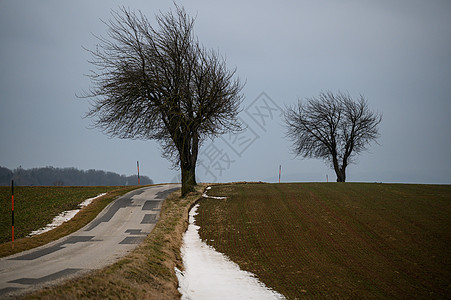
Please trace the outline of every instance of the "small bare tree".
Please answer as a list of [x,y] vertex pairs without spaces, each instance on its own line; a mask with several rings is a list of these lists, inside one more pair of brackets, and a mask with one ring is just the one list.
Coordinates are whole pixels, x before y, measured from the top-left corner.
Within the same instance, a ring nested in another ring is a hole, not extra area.
[[176,6],[175,12],[161,13],[156,17],[156,27],[152,26],[146,17],[140,12],[136,13],[124,8],[112,13],[113,18],[105,23],[108,27],[108,38],[98,37],[100,43],[95,50],[88,50],[93,56],[92,64],[97,68],[89,75],[94,86],[84,96],[94,99],[91,108],[87,115],[95,120],[93,125],[111,136],[127,139],[153,139],[159,141],[162,148],[163,156],[171,160],[175,166],[180,167],[182,180],[182,196],[191,191],[196,184],[195,171],[199,147],[205,138],[233,131],[239,130],[241,125],[237,118],[242,97],[240,80],[234,78],[235,70],[226,69],[225,60],[215,51],[206,50],[199,42],[193,32],[194,19],[188,16],[183,8]]
[[375,140],[379,137],[378,126],[382,119],[381,114],[371,112],[365,99],[362,94],[357,102],[353,101],[349,95],[341,92],[335,93],[322,91],[318,97],[307,98],[305,103],[298,101],[297,106],[285,108],[285,121],[287,129],[287,136],[293,143],[293,153],[308,158],[319,158],[330,162],[337,176],[337,182],[346,182],[346,167],[352,162],[355,155],[367,149],[370,142]]

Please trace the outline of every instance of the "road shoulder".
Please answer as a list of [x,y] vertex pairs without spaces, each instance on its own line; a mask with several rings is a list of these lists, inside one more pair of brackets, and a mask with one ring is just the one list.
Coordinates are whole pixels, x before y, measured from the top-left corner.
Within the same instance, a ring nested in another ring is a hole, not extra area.
[[141,244],[131,253],[114,264],[100,270],[92,272],[79,278],[70,280],[61,285],[30,294],[26,298],[54,299],[83,298],[89,297],[102,298],[174,299],[179,299],[178,282],[175,272],[175,267],[183,269],[180,252],[183,234],[186,229],[189,209],[201,196],[205,186],[199,185],[196,193],[191,194],[181,199],[178,192],[171,194],[163,203],[160,214],[160,218],[153,230]]

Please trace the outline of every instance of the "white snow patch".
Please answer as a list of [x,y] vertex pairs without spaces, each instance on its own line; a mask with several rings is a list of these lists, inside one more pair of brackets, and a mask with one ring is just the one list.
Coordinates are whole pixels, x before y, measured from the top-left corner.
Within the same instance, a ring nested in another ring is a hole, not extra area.
[[207,187],[205,191],[202,195],[202,197],[211,199],[224,200],[228,198],[226,197],[210,196],[207,195],[207,191],[211,189],[211,186]]
[[182,295],[182,300],[223,299],[285,299],[284,296],[268,288],[256,278],[254,274],[240,269],[238,265],[233,262],[224,255],[202,241],[198,233],[199,226],[194,224],[194,217],[197,213],[198,204],[192,208],[189,214],[189,225],[183,239],[183,245],[181,250],[185,272],[176,269],[176,274],[179,281],[179,291]]
[[41,234],[51,230],[57,227],[73,218],[81,209],[82,208],[89,205],[92,201],[106,194],[107,193],[104,193],[100,194],[95,197],[84,200],[83,202],[78,205],[78,209],[75,210],[65,211],[61,213],[52,220],[52,223],[48,224],[44,227],[37,230],[31,232],[28,236],[32,236]]

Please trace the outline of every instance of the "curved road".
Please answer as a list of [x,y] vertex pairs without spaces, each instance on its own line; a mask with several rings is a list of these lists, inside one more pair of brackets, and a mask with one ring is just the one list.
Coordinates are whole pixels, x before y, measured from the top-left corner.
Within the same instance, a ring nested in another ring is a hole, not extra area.
[[119,258],[124,256],[136,247],[151,231],[157,222],[162,201],[171,193],[180,188],[179,185],[170,184],[143,188],[132,191],[110,203],[92,222],[76,232],[51,243],[37,248],[0,259],[0,298],[17,295],[57,283],[61,280],[80,275],[94,269],[98,269],[113,263]]

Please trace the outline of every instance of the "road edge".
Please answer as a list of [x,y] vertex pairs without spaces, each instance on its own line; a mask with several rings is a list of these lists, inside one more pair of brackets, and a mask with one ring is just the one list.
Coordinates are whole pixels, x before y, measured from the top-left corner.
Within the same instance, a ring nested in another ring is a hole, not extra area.
[[84,227],[97,217],[108,205],[118,198],[134,190],[146,187],[147,186],[131,186],[129,187],[120,187],[107,193],[107,194],[94,200],[91,204],[81,209],[72,219],[49,231],[39,235],[18,239],[13,242],[9,242],[0,244],[0,258],[5,257],[48,244],[66,236]]
[[183,269],[182,259],[180,251],[182,243],[183,235],[187,227],[189,210],[201,197],[206,185],[201,184],[196,187],[196,191],[182,198],[179,191],[174,192],[165,199],[162,205],[159,219],[154,229],[140,245],[128,255],[114,264],[103,269],[94,271],[75,279],[71,279],[60,285],[44,289],[24,296],[24,299],[48,299],[101,298],[122,299],[126,298],[137,299],[180,299],[180,294],[178,290],[178,280],[175,274],[175,267]]

